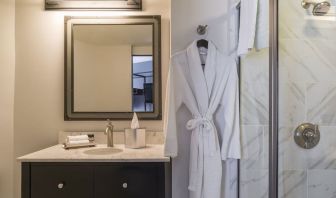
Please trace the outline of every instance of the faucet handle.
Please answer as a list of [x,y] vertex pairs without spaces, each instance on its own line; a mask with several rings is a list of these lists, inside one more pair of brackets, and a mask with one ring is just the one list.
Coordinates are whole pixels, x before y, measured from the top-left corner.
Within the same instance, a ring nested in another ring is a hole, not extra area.
[[113,122],[109,119],[107,119],[107,126],[110,127],[108,126],[113,126],[112,123]]
[[108,134],[109,131],[112,131],[114,126],[112,125],[112,121],[109,119],[107,119],[107,127],[105,131],[105,134]]

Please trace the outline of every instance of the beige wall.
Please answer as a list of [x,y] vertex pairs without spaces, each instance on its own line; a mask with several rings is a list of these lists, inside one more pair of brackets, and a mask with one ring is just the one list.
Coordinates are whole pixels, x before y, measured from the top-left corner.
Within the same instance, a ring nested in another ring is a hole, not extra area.
[[[237,15],[238,13],[234,5],[240,0],[172,0],[171,7],[171,19],[172,23],[171,32],[171,36],[172,54],[184,49],[193,41],[200,38],[206,38],[212,40],[220,50],[226,53],[231,53],[235,51],[237,38]],[[208,25],[208,29],[207,34],[203,36],[199,36],[196,32],[198,25]],[[231,11],[235,9],[235,13]]]
[[135,55],[152,55],[152,46],[133,46],[132,49],[132,54]]
[[1,136],[0,141],[0,194],[0,198],[9,198],[13,197],[13,137],[14,133],[13,129],[14,91],[15,60],[14,19],[14,0],[0,0],[0,132]]
[[[162,15],[162,37],[163,89],[165,86],[166,76],[168,67],[169,57],[169,20],[170,16],[169,12],[170,4],[170,0],[144,0],[144,12],[101,12],[43,11],[43,0],[16,0],[16,17],[15,21],[16,33],[16,70],[15,93],[15,126],[14,151],[16,157],[50,146],[57,143],[57,133],[61,130],[104,130],[106,122],[89,121],[77,122],[65,122],[63,119],[63,98],[64,74],[63,70],[64,48],[64,15],[127,15],[158,14]],[[163,121],[142,121],[141,125],[146,127],[150,130],[162,130]],[[17,198],[19,198],[20,184],[20,179],[19,164],[16,163],[15,179],[16,187],[15,192]],[[117,130],[121,130],[125,127],[130,125],[130,121],[114,121]]]
[[75,58],[74,65],[74,110],[81,112],[131,112],[132,110],[132,49],[131,45],[102,45],[75,40],[74,54]]

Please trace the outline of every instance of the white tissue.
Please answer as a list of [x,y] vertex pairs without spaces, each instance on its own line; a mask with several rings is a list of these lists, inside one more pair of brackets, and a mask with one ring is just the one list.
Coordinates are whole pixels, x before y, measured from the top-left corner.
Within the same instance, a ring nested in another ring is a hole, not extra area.
[[131,129],[136,129],[140,128],[138,118],[136,112],[135,114],[134,112],[133,117],[131,124]]

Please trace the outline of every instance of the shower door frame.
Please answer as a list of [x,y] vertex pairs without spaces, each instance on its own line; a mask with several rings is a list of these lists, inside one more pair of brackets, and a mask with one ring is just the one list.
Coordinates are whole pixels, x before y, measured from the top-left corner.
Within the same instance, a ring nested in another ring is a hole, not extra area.
[[279,66],[278,43],[278,0],[269,0],[269,63],[269,198],[278,198],[278,118],[279,90],[278,86],[279,82],[278,70]]

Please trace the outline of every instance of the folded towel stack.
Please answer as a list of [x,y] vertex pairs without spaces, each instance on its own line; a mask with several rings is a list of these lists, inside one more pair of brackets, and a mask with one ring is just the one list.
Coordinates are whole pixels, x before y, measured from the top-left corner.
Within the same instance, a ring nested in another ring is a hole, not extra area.
[[81,147],[91,147],[96,145],[94,141],[95,140],[94,135],[95,134],[90,134],[86,135],[79,135],[67,136],[67,137],[64,144],[63,143],[64,149],[78,148]]
[[89,143],[93,141],[91,136],[89,135],[76,135],[74,136],[67,136],[66,142],[69,144],[85,144]]

